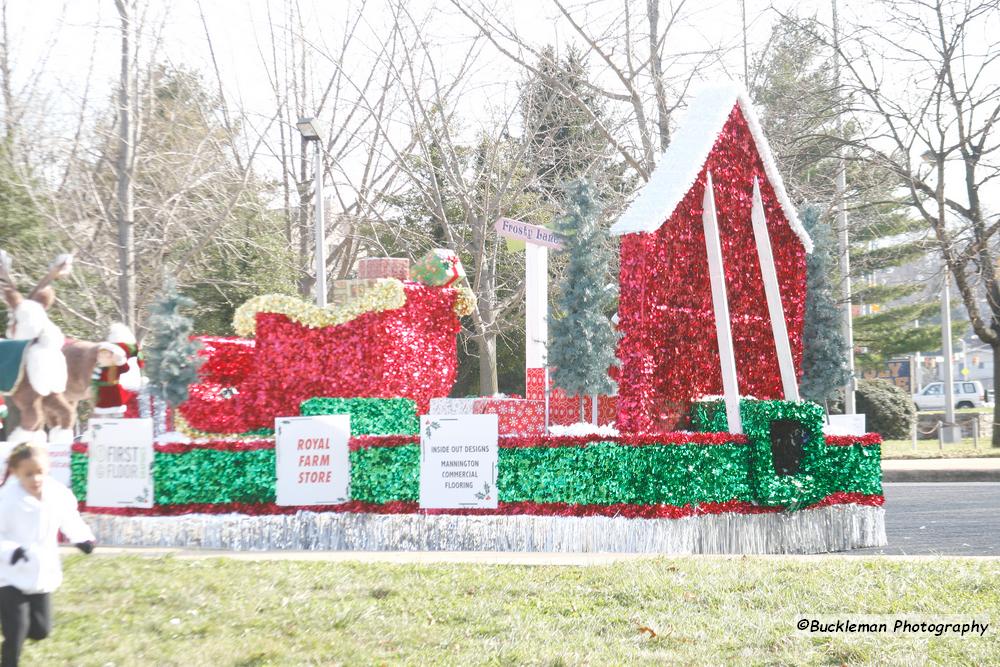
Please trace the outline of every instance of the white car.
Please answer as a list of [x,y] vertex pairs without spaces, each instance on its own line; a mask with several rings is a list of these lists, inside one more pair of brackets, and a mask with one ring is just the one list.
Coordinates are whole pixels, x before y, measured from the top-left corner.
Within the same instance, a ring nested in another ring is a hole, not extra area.
[[[978,381],[962,381],[953,383],[955,407],[957,409],[981,407],[986,405],[986,395],[982,383]],[[918,410],[943,410],[945,403],[944,382],[934,382],[928,384],[918,393],[914,395],[914,402]]]

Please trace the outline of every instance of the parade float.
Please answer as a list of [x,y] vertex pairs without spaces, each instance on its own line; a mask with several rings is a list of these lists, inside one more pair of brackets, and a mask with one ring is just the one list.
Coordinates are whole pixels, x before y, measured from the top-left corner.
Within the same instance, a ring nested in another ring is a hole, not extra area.
[[[201,377],[172,419],[188,439],[132,447],[123,426],[121,439],[73,445],[72,486],[99,539],[110,544],[238,549],[507,550],[690,553],[815,553],[885,544],[879,436],[824,436],[824,410],[798,397],[808,237],[799,224],[745,92],[724,86],[700,97],[645,187],[611,230],[621,238],[618,395],[586,401],[586,419],[609,426],[585,435],[553,435],[551,425],[579,420],[580,400],[554,388],[538,356],[529,350],[525,398],[447,398],[455,379],[460,321],[476,304],[463,284],[458,258],[446,251],[432,252],[417,265],[391,258],[367,260],[356,279],[336,284],[334,303],[323,309],[285,295],[257,297],[238,309],[234,324],[240,338],[203,338]],[[117,496],[106,491],[129,473],[139,476]],[[302,492],[311,483],[328,484],[329,493]]]

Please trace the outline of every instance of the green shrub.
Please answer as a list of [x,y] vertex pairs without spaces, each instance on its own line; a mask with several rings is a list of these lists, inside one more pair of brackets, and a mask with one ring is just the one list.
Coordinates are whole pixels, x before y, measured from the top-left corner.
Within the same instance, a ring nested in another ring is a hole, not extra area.
[[856,412],[866,414],[866,431],[877,432],[885,439],[906,439],[910,437],[912,427],[916,418],[915,406],[909,393],[887,380],[881,379],[859,380],[856,395]]

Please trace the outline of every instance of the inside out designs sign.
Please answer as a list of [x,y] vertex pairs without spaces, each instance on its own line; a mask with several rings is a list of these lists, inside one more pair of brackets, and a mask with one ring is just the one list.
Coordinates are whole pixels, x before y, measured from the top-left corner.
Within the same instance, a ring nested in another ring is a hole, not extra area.
[[275,419],[276,447],[276,504],[286,506],[321,505],[332,505],[347,502],[350,496],[350,466],[349,455],[350,415],[327,415],[310,417],[284,417]]
[[153,420],[148,419],[90,419],[89,424],[87,495],[87,505],[94,507],[126,507],[151,508],[154,502],[152,473],[153,455]]
[[496,414],[485,415],[421,416],[420,508],[497,508],[498,421]]

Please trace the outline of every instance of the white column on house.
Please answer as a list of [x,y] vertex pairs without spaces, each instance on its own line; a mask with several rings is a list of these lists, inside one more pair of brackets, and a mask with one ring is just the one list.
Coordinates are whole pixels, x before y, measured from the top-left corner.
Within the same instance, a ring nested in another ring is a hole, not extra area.
[[743,433],[739,407],[739,395],[724,269],[711,172],[707,172],[705,190],[703,201],[703,222],[719,351],[723,389],[729,432],[736,433]]
[[762,274],[765,293],[785,399],[789,401],[800,401],[795,369],[789,341],[785,317],[767,225],[760,192],[758,180],[755,176],[753,186],[752,223],[756,246]]

